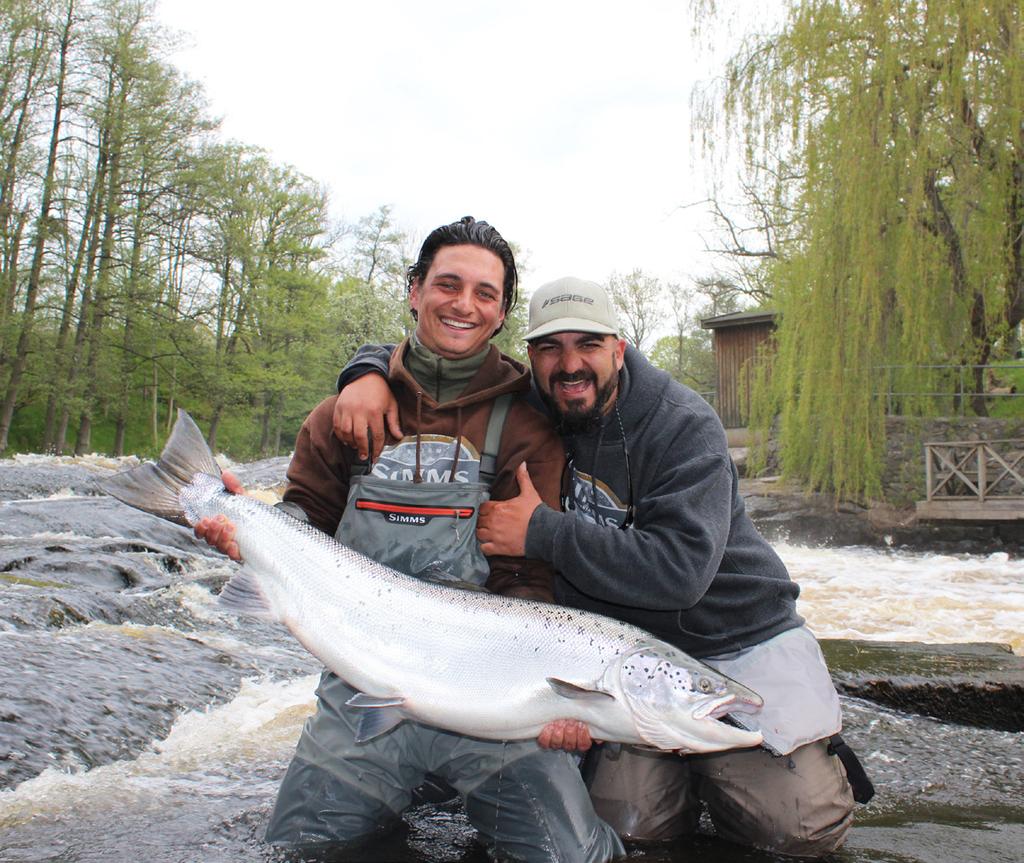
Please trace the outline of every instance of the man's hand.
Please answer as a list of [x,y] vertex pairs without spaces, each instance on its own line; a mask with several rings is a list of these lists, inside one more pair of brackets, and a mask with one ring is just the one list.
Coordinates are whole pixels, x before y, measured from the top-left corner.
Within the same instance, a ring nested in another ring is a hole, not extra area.
[[527,530],[530,519],[536,508],[543,503],[530,478],[526,464],[522,462],[515,473],[521,491],[517,497],[502,501],[487,501],[481,505],[477,531],[477,537],[484,554],[490,556],[499,555],[524,556]]
[[541,731],[537,739],[538,745],[546,749],[562,749],[568,751],[578,751],[585,752],[590,748],[593,742],[587,725],[577,720],[563,719],[548,723]]
[[[211,546],[232,559],[237,561],[241,560],[239,549],[235,539],[236,526],[223,515],[203,517],[194,527],[194,532],[198,539],[203,539]],[[229,492],[233,494],[246,494],[242,484],[234,474],[225,470],[222,474],[222,481]]]
[[400,426],[397,402],[385,378],[377,373],[368,373],[345,386],[337,397],[333,417],[333,429],[336,436],[345,444],[355,449],[360,459],[367,459],[369,452],[369,434],[372,433],[373,449],[372,456],[374,460],[379,456],[385,441],[385,421],[393,438],[400,440],[403,436]]

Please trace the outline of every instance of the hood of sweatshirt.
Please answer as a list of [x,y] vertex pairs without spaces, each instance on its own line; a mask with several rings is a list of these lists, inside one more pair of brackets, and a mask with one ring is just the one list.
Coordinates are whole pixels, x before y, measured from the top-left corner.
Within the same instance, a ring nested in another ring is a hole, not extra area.
[[393,387],[400,387],[414,394],[422,392],[423,404],[428,407],[460,408],[488,401],[506,393],[528,392],[531,385],[530,371],[522,364],[502,354],[495,345],[490,345],[483,360],[459,396],[442,402],[437,399],[441,389],[440,384],[448,373],[453,362],[437,355],[437,364],[430,371],[431,380],[422,381],[413,376],[406,362],[406,352],[410,342],[407,338],[393,351],[390,362],[388,378]]

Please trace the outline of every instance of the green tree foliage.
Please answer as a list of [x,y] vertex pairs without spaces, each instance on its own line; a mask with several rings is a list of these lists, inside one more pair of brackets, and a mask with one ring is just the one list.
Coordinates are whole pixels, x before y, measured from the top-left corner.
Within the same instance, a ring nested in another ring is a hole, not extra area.
[[735,284],[720,278],[700,278],[689,288],[677,283],[668,284],[665,293],[671,305],[673,329],[672,334],[659,338],[650,354],[651,362],[668,373],[676,380],[713,401],[717,383],[717,376],[711,332],[700,325],[703,319],[737,310],[742,292]]
[[696,391],[707,399],[713,399],[716,381],[715,364],[710,332],[702,330],[695,330],[683,335],[670,335],[659,338],[655,344],[649,358],[654,365],[670,374],[674,379]]
[[237,457],[288,451],[303,417],[318,400],[332,393],[338,362],[362,341],[393,340],[404,332],[402,275],[407,239],[383,208],[348,231],[355,247],[345,251],[328,219],[326,193],[317,183],[250,146],[219,144],[201,92],[161,57],[168,38],[154,21],[152,4],[141,0],[0,0],[0,452],[6,449],[157,451],[181,405],[197,415],[215,445],[223,441]]
[[[1024,316],[1024,10],[1016,0],[792,0],[785,28],[777,36],[755,39],[731,62],[723,106],[742,134],[748,163],[775,222],[788,225],[786,245],[762,264],[782,321],[771,384],[759,397],[760,423],[769,424],[777,414],[784,471],[839,494],[878,494],[886,390],[894,382],[901,391],[954,391],[955,383],[921,367],[942,364],[980,365],[995,357]],[[935,400],[907,400],[904,412],[930,412],[949,407]],[[980,371],[971,386],[974,411],[985,412]]]

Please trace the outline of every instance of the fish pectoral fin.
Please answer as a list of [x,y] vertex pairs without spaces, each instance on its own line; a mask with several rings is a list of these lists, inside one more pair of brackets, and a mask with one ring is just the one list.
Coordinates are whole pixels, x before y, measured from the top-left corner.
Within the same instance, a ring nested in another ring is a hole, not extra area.
[[226,583],[219,596],[218,603],[221,608],[236,613],[275,621],[279,618],[273,611],[255,575],[244,566]]
[[597,697],[614,699],[614,695],[600,689],[583,687],[557,678],[549,677],[546,680],[550,687],[559,695],[566,698],[577,699],[590,698]]
[[401,696],[388,697],[380,697],[358,692],[346,701],[346,705],[361,710],[356,730],[355,741],[361,743],[388,732],[407,718],[402,708],[406,700]]
[[366,694],[367,693],[358,692],[346,701],[346,705],[359,708],[387,708],[400,707],[404,705],[405,701],[404,697],[379,697]]
[[399,708],[382,706],[364,710],[360,714],[354,739],[356,743],[361,743],[382,735],[393,729],[407,718],[403,711]]

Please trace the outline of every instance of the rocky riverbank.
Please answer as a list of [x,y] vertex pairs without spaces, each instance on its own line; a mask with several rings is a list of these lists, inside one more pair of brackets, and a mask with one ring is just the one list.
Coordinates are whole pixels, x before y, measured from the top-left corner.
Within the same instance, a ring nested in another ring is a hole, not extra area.
[[915,642],[889,642],[821,638],[820,642],[837,689],[840,693],[878,703],[908,713],[915,713],[962,725],[1014,732],[1024,731],[1024,657],[1017,656],[1007,646],[995,644],[927,644]]
[[740,480],[740,490],[751,518],[765,537],[771,541],[786,541],[807,545],[893,547],[935,552],[984,554],[1001,551],[1016,555],[1024,554],[1024,526],[1018,523],[982,524],[923,522],[918,520],[913,506],[901,507],[880,503],[864,505],[853,502],[837,502],[829,495],[809,493],[776,477]]

